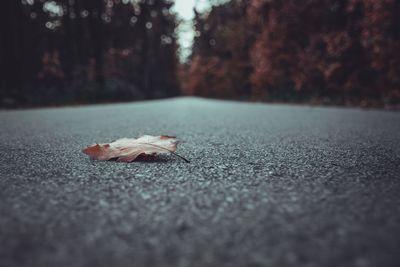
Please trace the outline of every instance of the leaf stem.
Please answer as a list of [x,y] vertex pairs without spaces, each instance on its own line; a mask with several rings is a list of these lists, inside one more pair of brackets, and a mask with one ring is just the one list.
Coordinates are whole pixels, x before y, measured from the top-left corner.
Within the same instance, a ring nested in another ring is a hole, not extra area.
[[191,162],[182,156],[173,151],[168,149],[164,147],[153,144],[147,143],[141,143],[139,144],[147,145],[155,147],[162,149],[163,149],[169,152],[175,156],[183,160],[187,163],[189,163]]

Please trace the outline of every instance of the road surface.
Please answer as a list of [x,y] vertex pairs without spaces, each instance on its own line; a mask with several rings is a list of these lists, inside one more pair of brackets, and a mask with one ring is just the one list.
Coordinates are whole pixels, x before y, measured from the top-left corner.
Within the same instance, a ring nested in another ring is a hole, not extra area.
[[[400,266],[400,113],[359,109],[257,104],[187,98],[122,104],[11,111],[0,111],[0,266],[75,266],[82,267],[169,266],[174,267],[195,266],[292,266],[297,267],[342,266]],[[172,156],[165,156],[155,162],[118,163],[93,161],[80,151],[87,145],[98,142],[109,142],[121,137],[135,137],[142,134],[158,134],[176,135],[181,141],[177,152],[191,160],[189,164]]]

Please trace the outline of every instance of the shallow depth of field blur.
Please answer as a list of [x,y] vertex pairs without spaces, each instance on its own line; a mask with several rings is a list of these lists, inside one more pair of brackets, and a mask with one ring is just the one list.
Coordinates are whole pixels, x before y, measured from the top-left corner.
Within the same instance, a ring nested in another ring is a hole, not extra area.
[[216,98],[272,102],[298,102],[303,103],[387,107],[400,105],[400,1],[389,0],[193,0],[7,0],[2,3],[0,42],[0,107],[12,108],[18,107],[73,105],[92,103],[104,103],[161,98],[183,95],[191,95]]

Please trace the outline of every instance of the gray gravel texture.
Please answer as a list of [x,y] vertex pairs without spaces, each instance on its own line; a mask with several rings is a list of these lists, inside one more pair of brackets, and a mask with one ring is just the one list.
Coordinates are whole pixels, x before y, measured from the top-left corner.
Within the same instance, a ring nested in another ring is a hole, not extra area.
[[[106,267],[115,266],[169,266],[173,267],[196,266],[308,266],[400,267],[400,113],[371,110],[243,103],[192,98],[176,98],[167,100],[122,104],[0,112],[0,266],[86,266]],[[175,135],[181,140],[177,152],[191,160],[189,164],[169,154],[154,162],[121,163],[93,161],[80,151],[84,146],[97,142],[109,142],[122,137],[135,137],[143,134],[162,134]]]

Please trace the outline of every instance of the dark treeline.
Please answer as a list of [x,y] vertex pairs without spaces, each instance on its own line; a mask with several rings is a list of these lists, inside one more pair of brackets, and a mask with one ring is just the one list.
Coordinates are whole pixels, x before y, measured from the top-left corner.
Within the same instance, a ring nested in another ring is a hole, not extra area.
[[173,2],[166,0],[7,0],[2,2],[0,57],[1,70],[0,99],[3,106],[21,106],[119,101],[171,96],[179,94],[179,86],[175,75],[178,62],[176,53],[177,47],[175,35],[176,19],[171,10]]
[[229,98],[247,98],[284,101],[293,100],[302,101],[316,99],[339,103],[359,104],[367,102],[389,104],[394,102],[399,103],[400,95],[400,0],[317,0],[233,0],[215,7],[208,14],[197,14],[195,19],[196,35],[192,55],[188,64],[181,69],[180,74],[183,90],[188,94]]
[[196,12],[194,22],[195,37],[192,54],[185,64],[180,65],[177,59],[177,19],[172,10],[173,0],[6,0],[2,2],[0,28],[0,106],[28,106],[120,101],[157,98],[178,95],[181,88],[185,94],[211,97],[285,101],[310,101],[357,104],[364,103],[387,104],[400,103],[400,0],[230,0],[215,0],[209,2],[221,4],[202,14]]

